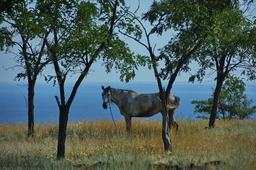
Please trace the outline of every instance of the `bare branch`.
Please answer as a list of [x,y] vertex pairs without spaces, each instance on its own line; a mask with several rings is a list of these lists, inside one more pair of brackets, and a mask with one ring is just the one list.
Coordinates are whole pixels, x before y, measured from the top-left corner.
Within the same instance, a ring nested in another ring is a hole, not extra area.
[[148,46],[142,42],[138,39],[130,35],[119,30],[119,34],[120,33],[128,37],[129,38],[130,38],[137,42],[143,46],[147,49],[148,49]]
[[61,106],[58,96],[55,96],[56,101],[60,110]]
[[138,0],[138,4],[137,8],[134,13],[137,13],[138,9],[139,11],[140,5],[140,0]]
[[35,51],[34,53],[34,50],[32,46],[28,41],[27,44],[31,52],[32,56],[36,56],[37,55]]

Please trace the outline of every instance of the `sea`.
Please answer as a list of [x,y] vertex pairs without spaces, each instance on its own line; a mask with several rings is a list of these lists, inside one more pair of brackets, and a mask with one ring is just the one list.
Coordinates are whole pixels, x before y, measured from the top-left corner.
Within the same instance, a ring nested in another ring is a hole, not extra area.
[[[69,122],[96,121],[100,121],[107,120],[112,121],[111,113],[109,108],[105,110],[102,106],[102,99],[101,95],[102,91],[101,86],[110,86],[114,88],[128,89],[142,93],[151,93],[158,92],[158,87],[156,83],[152,82],[129,83],[107,82],[86,82],[81,84],[78,90],[70,109],[69,118]],[[20,82],[13,82],[9,83],[0,83],[0,124],[4,124],[27,123],[28,119],[27,110],[27,88],[25,84]],[[171,93],[172,93],[181,98],[181,106],[175,110],[175,120],[197,120],[198,114],[193,113],[195,105],[191,104],[191,100],[204,100],[209,98],[213,91],[214,83],[200,84],[195,84],[182,82],[174,84]],[[50,83],[36,83],[35,94],[35,113],[34,115],[36,123],[52,123],[50,124],[58,123],[59,117],[59,110],[54,96],[59,96],[59,91],[58,86]],[[254,101],[253,105],[256,105],[256,85],[251,85],[246,87],[247,98]],[[124,120],[124,118],[120,113],[116,105],[115,104],[111,104],[112,113],[115,121]],[[162,119],[161,113],[148,118],[134,118],[137,119],[141,119],[153,121]],[[68,97],[73,87],[73,83],[67,83],[65,87],[66,91],[66,100]],[[256,113],[251,117],[256,119]]]

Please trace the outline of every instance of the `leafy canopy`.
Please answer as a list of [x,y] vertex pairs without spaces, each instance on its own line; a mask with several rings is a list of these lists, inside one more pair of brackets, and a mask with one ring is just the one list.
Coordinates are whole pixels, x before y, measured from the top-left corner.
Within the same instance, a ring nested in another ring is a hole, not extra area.
[[255,39],[253,38],[255,34],[255,23],[254,23],[246,17],[242,10],[240,8],[241,4],[237,1],[230,1],[230,3],[223,1],[226,5],[226,8],[222,8],[218,9],[214,8],[211,11],[208,25],[206,28],[208,31],[202,47],[197,53],[198,57],[194,58],[198,63],[200,67],[195,74],[190,77],[190,81],[194,82],[196,79],[202,81],[208,70],[214,71],[220,74],[227,75],[231,72],[238,70],[243,74],[247,75],[249,79],[254,79],[255,75],[251,70],[255,62],[255,57],[253,57],[253,49],[255,45]]
[[[89,68],[93,62],[102,58],[106,67],[108,73],[113,67],[121,69],[120,76],[121,80],[128,81],[135,76],[134,71],[137,68],[135,60],[135,55],[129,49],[126,43],[119,38],[116,28],[125,28],[129,26],[129,21],[125,18],[124,1],[121,0],[117,2],[120,6],[116,12],[116,16],[112,16],[115,3],[114,1],[104,1],[100,0],[96,1],[67,1],[39,0],[37,3],[38,9],[40,13],[40,18],[42,18],[42,26],[50,30],[51,31],[48,46],[49,50],[48,56],[51,56],[54,52],[60,65],[60,75],[63,76],[63,81],[70,72],[71,75],[84,72],[84,68]],[[48,81],[56,78],[56,75],[49,75],[45,77]]]
[[17,65],[23,69],[22,72],[18,73],[16,78],[19,79],[27,78],[35,81],[37,76],[41,73],[43,68],[49,61],[45,55],[45,40],[49,33],[41,24],[37,9],[33,1],[5,1],[2,3],[4,6],[11,5],[3,10],[1,8],[0,19],[1,19],[0,34],[1,38],[0,45],[1,50],[6,50],[6,52],[13,52],[16,56]]

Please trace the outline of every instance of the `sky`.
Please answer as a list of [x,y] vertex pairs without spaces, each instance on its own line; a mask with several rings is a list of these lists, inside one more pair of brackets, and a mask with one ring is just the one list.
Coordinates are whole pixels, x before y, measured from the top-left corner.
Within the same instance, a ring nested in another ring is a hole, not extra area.
[[[101,60],[99,60],[93,64],[90,70],[89,74],[83,82],[120,82],[119,75],[118,71],[113,69],[108,75],[105,70],[106,70]],[[13,82],[15,77],[21,70],[14,66],[17,64],[14,59],[15,55],[11,53],[7,54],[0,52],[0,82]],[[149,70],[148,67],[140,67],[136,72],[136,77],[130,82],[152,82],[156,81],[154,75],[153,70]],[[131,11],[135,11],[139,5],[139,9],[137,13],[139,15],[149,10],[149,8],[153,0],[134,0],[132,1],[126,1],[127,5],[130,6]],[[172,32],[168,32],[159,37],[155,35],[151,37],[151,43],[156,46],[156,49],[162,48],[170,39],[176,33]],[[123,39],[129,46],[131,50],[137,54],[148,55],[147,49],[136,42],[124,36]],[[189,73],[182,73],[177,77],[176,82],[187,82],[190,75]],[[46,75],[54,73],[53,66],[51,65],[44,70],[44,74]],[[67,80],[68,82],[72,82],[76,81],[78,75],[73,75],[72,77],[68,77]],[[195,71],[197,67],[196,63],[192,63],[191,66],[192,70],[191,72]],[[208,82],[214,81],[214,77],[210,77],[206,78],[207,83]],[[39,77],[37,82],[44,82],[44,77]],[[145,42],[145,38],[142,38],[142,41]],[[149,29],[149,23],[147,27]]]

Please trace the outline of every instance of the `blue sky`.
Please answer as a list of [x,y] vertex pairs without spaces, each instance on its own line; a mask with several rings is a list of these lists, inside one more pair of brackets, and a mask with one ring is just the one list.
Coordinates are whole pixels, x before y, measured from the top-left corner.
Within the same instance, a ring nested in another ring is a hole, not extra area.
[[[93,64],[89,73],[84,82],[120,82],[119,77],[118,71],[112,69],[111,73],[107,74],[101,60],[99,60]],[[11,53],[7,54],[0,52],[0,73],[1,77],[0,82],[13,82],[16,74],[20,72],[19,68],[13,66],[17,64],[14,59],[15,55]],[[150,70],[146,67],[141,67],[137,70],[135,79],[130,82],[154,82],[155,78],[152,70]],[[140,3],[140,8],[137,14],[140,14],[148,10],[153,0],[140,0],[136,1],[126,1],[127,5],[131,7],[131,11],[135,11],[138,7],[138,3]],[[168,32],[160,36],[151,36],[151,44],[156,45],[156,49],[162,48],[170,39],[175,33],[173,32]],[[124,36],[123,39],[130,47],[132,51],[138,54],[144,55],[148,55],[147,49],[136,42]],[[176,82],[187,82],[188,78],[191,75],[188,73],[181,73],[177,78]],[[52,64],[44,70],[45,75],[54,73]],[[72,82],[76,80],[77,76],[73,75],[72,77],[68,77],[67,81]],[[191,68],[192,68],[191,73],[196,70],[197,66],[195,63],[192,63]],[[206,82],[213,82],[213,76],[206,78]],[[44,79],[43,78],[39,78],[38,81],[43,83]],[[142,41],[146,42],[142,37]]]

